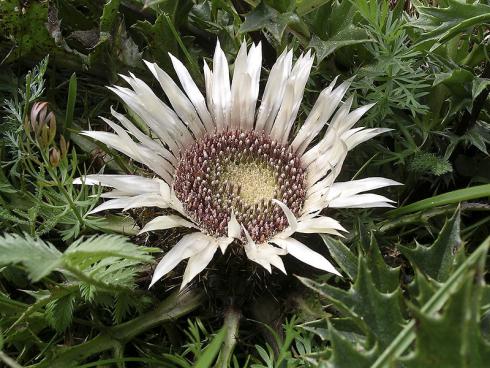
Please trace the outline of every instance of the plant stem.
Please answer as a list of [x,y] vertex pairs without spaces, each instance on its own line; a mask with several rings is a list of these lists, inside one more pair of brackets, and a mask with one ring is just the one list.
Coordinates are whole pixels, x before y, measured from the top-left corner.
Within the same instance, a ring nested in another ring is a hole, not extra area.
[[239,323],[241,316],[241,314],[239,310],[232,306],[227,309],[225,313],[224,325],[223,327],[226,331],[225,338],[217,361],[215,367],[220,368],[225,368],[229,367],[233,351],[237,342],[238,333],[239,329]]
[[[414,223],[427,223],[430,218],[442,215],[448,215],[453,213],[457,205],[450,205],[448,206],[438,207],[428,210],[424,212],[418,212],[400,217],[389,221],[385,221],[379,226],[378,232],[384,233],[400,227],[408,225]],[[485,204],[475,203],[466,203],[462,202],[460,206],[462,211],[486,211],[490,210],[489,206]]]
[[0,361],[6,364],[6,366],[13,368],[22,368],[22,366],[15,361],[2,351],[0,349]]
[[398,216],[416,212],[433,208],[437,206],[441,206],[451,204],[456,204],[461,202],[490,196],[490,184],[484,184],[448,192],[428,198],[424,199],[396,209],[392,210],[387,213],[387,216],[393,218]]
[[203,299],[203,294],[192,290],[183,294],[175,293],[162,302],[153,310],[130,321],[109,328],[91,340],[86,342],[63,350],[53,360],[45,360],[38,364],[31,366],[38,368],[63,368],[72,366],[74,362],[79,362],[83,361],[89,357],[107,350],[116,349],[121,345],[129,341],[134,337],[165,322],[169,322],[189,313],[200,305]]

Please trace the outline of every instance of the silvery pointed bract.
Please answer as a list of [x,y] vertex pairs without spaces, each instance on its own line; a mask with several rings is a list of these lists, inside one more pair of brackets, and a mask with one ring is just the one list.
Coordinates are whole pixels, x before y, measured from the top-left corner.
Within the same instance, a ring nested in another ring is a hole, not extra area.
[[[379,195],[365,192],[399,183],[389,179],[377,177],[334,183],[348,151],[363,142],[389,129],[352,127],[372,105],[364,106],[351,111],[352,97],[342,101],[351,81],[346,81],[335,87],[336,79],[322,92],[296,135],[291,134],[313,62],[310,52],[300,56],[293,65],[291,51],[284,51],[273,66],[259,103],[259,84],[261,69],[261,45],[252,45],[249,50],[244,42],[236,58],[231,83],[228,63],[218,41],[215,51],[212,70],[204,63],[205,97],[201,92],[182,63],[171,55],[172,62],[180,82],[180,87],[156,64],[146,62],[147,66],[160,84],[170,103],[171,107],[158,98],[149,86],[135,76],[123,77],[131,87],[110,87],[149,128],[152,137],[145,134],[123,115],[112,111],[118,123],[104,119],[115,132],[87,131],[82,133],[123,153],[153,171],[155,178],[132,175],[89,175],[76,180],[77,184],[100,185],[114,189],[101,195],[107,200],[91,213],[112,209],[128,209],[147,206],[173,209],[175,214],[156,216],[140,232],[182,227],[193,228],[194,232],[184,236],[162,259],[155,270],[150,287],[185,259],[189,259],[183,278],[182,288],[207,266],[219,248],[224,254],[228,245],[235,240],[242,245],[248,258],[271,271],[271,265],[286,273],[281,256],[288,254],[311,266],[336,274],[340,274],[326,258],[292,237],[295,232],[339,234],[344,228],[334,219],[320,214],[326,208],[353,208],[390,207],[391,200]],[[317,137],[327,124],[328,128],[323,136]]]

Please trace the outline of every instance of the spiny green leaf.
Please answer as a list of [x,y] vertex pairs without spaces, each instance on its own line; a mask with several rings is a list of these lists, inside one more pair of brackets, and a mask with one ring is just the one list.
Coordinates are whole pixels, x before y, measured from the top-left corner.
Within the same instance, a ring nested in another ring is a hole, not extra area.
[[371,276],[375,286],[380,292],[389,293],[395,291],[399,285],[399,268],[392,269],[385,262],[372,232],[368,232],[365,226],[359,221],[357,225],[358,235],[358,247],[364,255],[364,260],[366,263],[367,269],[371,272]]
[[[441,285],[428,301],[420,309],[424,314],[433,315],[439,311],[447,302],[454,291],[459,289],[464,282],[466,275],[477,265],[484,264],[490,244],[490,237],[488,237],[451,275],[445,283]],[[411,344],[416,337],[415,329],[416,325],[414,320],[411,320],[393,340],[388,347],[385,348],[372,366],[372,368],[384,368],[395,359],[402,355]],[[482,267],[480,266],[480,274]]]
[[343,271],[349,276],[351,280],[355,279],[357,275],[357,261],[356,257],[349,249],[346,245],[339,240],[324,234],[320,234],[329,251],[331,255]]
[[367,332],[375,336],[381,347],[387,346],[398,333],[405,322],[401,312],[400,305],[401,294],[399,289],[390,293],[382,293],[375,287],[371,273],[369,272],[365,261],[361,256],[359,259],[359,264],[358,275],[353,286],[347,291],[341,289],[327,284],[322,284],[304,278],[300,279],[304,284],[317,292],[323,297],[329,300],[339,310],[355,319],[361,328],[367,329]]
[[415,268],[415,276],[412,282],[410,283],[409,288],[410,292],[414,295],[419,305],[424,305],[433,295],[437,288],[437,284],[434,280],[430,279],[425,275],[417,268]]
[[416,248],[410,248],[400,245],[399,249],[411,262],[415,266],[427,275],[440,282],[444,282],[449,276],[454,264],[454,259],[456,254],[462,245],[462,241],[460,237],[460,209],[458,208],[452,217],[446,222],[437,239],[431,246],[423,246],[417,243]]
[[426,32],[421,36],[421,42],[429,42],[436,44],[431,48],[433,49],[442,43],[449,40],[458,34],[473,27],[490,22],[490,6],[480,3],[467,3],[463,0],[446,0],[448,7],[436,7],[416,6],[419,15],[418,19],[411,23],[412,26],[419,28]]
[[452,295],[447,306],[440,315],[433,316],[427,315],[416,309],[412,310],[417,322],[417,328],[416,351],[402,361],[407,368],[432,367],[459,368],[470,368],[486,367],[490,359],[490,346],[481,336],[479,325],[480,320],[479,305],[480,294],[478,282],[474,283],[475,272],[470,272],[466,277],[466,281],[458,291]]
[[294,27],[300,30],[300,33],[308,33],[308,30],[306,26],[296,13],[289,11],[282,13],[269,6],[265,2],[261,2],[257,7],[247,14],[243,23],[240,28],[240,33],[246,33],[264,29],[272,35],[278,43],[280,42],[285,32],[288,27]]
[[332,347],[332,355],[327,364],[320,364],[320,367],[331,368],[369,368],[374,360],[375,358],[375,347],[369,351],[366,351],[363,346],[353,344],[341,335],[334,327],[330,325],[329,328]]
[[[343,1],[341,2],[333,2],[331,13],[326,24],[326,32],[313,35],[308,46],[315,49],[318,62],[320,62],[339,48],[362,43],[372,42],[366,30],[356,25],[354,18],[357,11],[353,2],[349,1]],[[323,14],[320,13],[318,22],[325,24]]]

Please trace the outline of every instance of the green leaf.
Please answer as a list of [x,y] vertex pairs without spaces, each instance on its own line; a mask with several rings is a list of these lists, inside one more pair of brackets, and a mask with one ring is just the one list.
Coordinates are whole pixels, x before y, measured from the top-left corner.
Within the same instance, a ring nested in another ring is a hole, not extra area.
[[34,2],[27,4],[30,6],[21,6],[17,0],[5,0],[0,3],[0,28],[5,39],[11,42],[2,45],[3,52],[0,58],[2,64],[5,62],[10,63],[22,57],[27,58],[31,57],[33,61],[40,56],[43,57],[48,52],[55,49],[55,43],[48,32],[46,25],[49,2]]
[[[414,294],[418,305],[423,305],[428,302],[433,295],[437,289],[438,284],[432,279],[430,279],[422,272],[417,268],[415,268],[415,276],[413,280],[409,286],[409,291]],[[411,301],[415,303],[415,300]]]
[[67,103],[63,132],[66,134],[69,134],[68,130],[71,129],[74,113],[74,109],[76,101],[77,89],[77,78],[75,73],[73,73],[70,78],[69,83]]
[[399,248],[404,255],[408,258],[413,265],[420,269],[423,273],[440,282],[446,281],[453,267],[456,253],[460,250],[462,243],[460,236],[460,209],[458,208],[454,214],[445,224],[435,242],[430,246],[423,246],[417,243],[415,248],[410,248],[400,245]]
[[103,234],[105,235],[95,236],[85,239],[80,239],[71,244],[66,250],[63,255],[64,260],[75,263],[80,262],[80,264],[89,264],[108,257],[117,257],[142,261],[148,261],[153,258],[147,254],[151,248],[138,246],[132,243],[125,237],[118,235],[113,235]]
[[124,237],[117,235],[109,235],[93,236],[89,238],[77,240],[68,247],[62,255],[54,246],[39,239],[34,239],[26,235],[24,238],[18,235],[6,235],[0,238],[0,265],[17,264],[22,264],[32,280],[37,281],[57,269],[70,278],[74,278],[81,282],[80,285],[82,293],[87,300],[91,300],[96,290],[101,289],[112,293],[124,291],[128,291],[134,287],[134,277],[138,270],[136,266],[143,262],[148,262],[153,259],[148,253],[157,249],[137,246]]
[[370,351],[366,351],[363,346],[355,345],[350,341],[344,337],[334,328],[330,325],[328,329],[330,332],[330,336],[332,347],[332,356],[328,362],[330,367],[341,368],[369,368],[374,361],[376,348],[371,349]]
[[302,16],[307,14],[319,8],[328,3],[334,1],[332,0],[299,0],[298,3],[296,10],[298,14]]
[[[464,281],[468,272],[479,263],[484,263],[487,255],[490,244],[490,236],[455,270],[447,280],[424,305],[419,311],[427,315],[432,315],[438,312],[447,302],[453,292],[459,288]],[[415,328],[416,325],[414,320],[411,320],[381,354],[371,368],[384,368],[395,359],[402,355],[411,344],[416,337]]]
[[[329,16],[326,24],[326,28],[324,33],[315,34],[310,41],[309,46],[315,49],[318,62],[320,62],[325,58],[338,49],[345,46],[359,44],[371,41],[366,30],[356,25],[354,18],[357,11],[355,5],[350,1],[343,1],[341,2],[333,2],[332,6],[332,10]],[[325,19],[323,13],[319,13],[317,22],[325,23]]]
[[411,23],[411,26],[422,29],[424,32],[421,37],[419,43],[423,43],[432,45],[432,50],[454,37],[460,33],[474,27],[490,22],[490,6],[482,3],[468,3],[462,0],[446,0],[448,6],[444,8],[419,6],[415,5],[419,14],[418,19]]
[[275,9],[269,6],[265,2],[261,2],[259,5],[245,16],[245,20],[240,27],[240,33],[244,33],[256,31],[264,29],[272,35],[278,43],[280,42],[287,28],[290,27],[298,28],[302,34],[306,34],[308,31],[306,26],[298,15],[291,11],[281,13]]
[[46,317],[51,326],[57,330],[58,332],[62,332],[70,325],[73,318],[74,306],[75,305],[76,293],[67,293],[67,294],[53,300],[46,304]]
[[356,257],[350,250],[346,245],[339,240],[324,234],[320,234],[329,251],[331,255],[343,271],[348,275],[351,280],[353,280],[357,277],[357,273],[358,263]]
[[162,68],[171,70],[172,66],[168,53],[171,53],[176,56],[179,48],[178,43],[173,34],[172,31],[168,25],[165,14],[160,14],[153,24],[145,20],[137,22],[131,27],[140,33],[144,40],[143,44],[145,44],[145,57],[151,56],[151,60],[159,64]]
[[481,78],[477,77],[473,79],[472,90],[472,98],[474,99],[484,91],[485,89],[490,88],[490,79],[488,78]]
[[378,290],[384,293],[390,293],[395,291],[399,286],[399,268],[392,268],[387,265],[372,234],[369,244],[369,247],[364,257],[368,269],[371,273],[372,279],[374,284]]
[[223,328],[216,334],[208,346],[200,357],[196,362],[194,366],[196,368],[206,368],[211,367],[217,356],[224,340],[227,331]]
[[61,265],[61,253],[51,244],[47,243],[40,239],[35,239],[26,234],[24,237],[16,234],[6,234],[0,237],[0,266],[12,264],[22,264],[26,269],[29,276],[33,281],[37,281],[44,277]]
[[470,97],[472,92],[471,89],[474,78],[473,74],[465,69],[455,69],[450,72],[438,74],[435,79],[433,85],[434,87],[440,84],[444,84],[450,90],[452,94],[461,98]]
[[429,367],[462,368],[466,367],[470,368],[487,367],[490,357],[490,345],[482,338],[480,330],[480,313],[479,309],[480,301],[479,282],[474,282],[475,271],[468,273],[461,288],[450,297],[448,304],[442,312],[432,316],[423,313],[419,310],[413,309],[413,313],[417,322],[416,350],[413,354],[402,360],[403,366],[410,368]]
[[299,278],[305,285],[317,292],[323,297],[330,301],[340,311],[348,315],[355,319],[361,328],[367,329],[369,333],[375,336],[381,348],[387,346],[398,333],[405,322],[400,309],[400,303],[401,294],[399,289],[391,293],[382,293],[375,286],[371,272],[368,269],[365,260],[360,255],[359,262],[358,276],[353,286],[347,291],[341,289],[325,283],[321,284],[309,279]]
[[120,2],[120,0],[110,0],[105,3],[99,25],[100,32],[112,33],[114,25],[118,17]]
[[458,203],[464,201],[476,199],[490,196],[490,184],[484,184],[486,185],[481,185],[453,191],[435,196],[404,206],[398,208],[387,213],[389,217],[393,217],[409,213],[420,211],[439,206]]

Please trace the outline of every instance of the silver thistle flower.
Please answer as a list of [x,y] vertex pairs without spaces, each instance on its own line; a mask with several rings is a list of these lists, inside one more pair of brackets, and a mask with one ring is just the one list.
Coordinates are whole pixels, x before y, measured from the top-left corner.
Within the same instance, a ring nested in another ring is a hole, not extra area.
[[[389,129],[352,127],[372,105],[363,106],[350,112],[352,97],[341,103],[351,81],[345,81],[335,88],[336,80],[321,92],[310,113],[295,136],[290,134],[298,112],[313,60],[309,51],[292,64],[292,51],[283,51],[272,68],[257,111],[261,65],[261,45],[252,45],[250,49],[243,43],[235,60],[233,76],[230,84],[228,63],[218,41],[215,51],[212,70],[204,63],[206,99],[199,90],[184,65],[171,55],[171,59],[182,89],[156,64],[146,63],[167,96],[172,108],[159,99],[145,83],[134,76],[124,77],[131,87],[110,87],[148,127],[156,139],[146,135],[122,114],[111,111],[120,124],[104,119],[116,133],[89,131],[83,133],[123,153],[146,166],[156,174],[155,178],[127,175],[89,175],[75,182],[115,188],[101,196],[109,199],[92,211],[97,212],[110,209],[128,209],[148,206],[173,209],[177,214],[157,216],[140,231],[144,232],[180,227],[192,228],[196,231],[186,235],[161,259],[154,272],[151,286],[185,259],[189,258],[183,278],[182,288],[207,266],[219,248],[223,254],[234,239],[242,245],[248,258],[271,272],[271,265],[286,273],[281,256],[288,254],[316,268],[339,275],[339,273],[327,259],[292,237],[295,232],[339,234],[344,228],[334,219],[320,214],[326,208],[353,208],[390,207],[390,200],[382,196],[364,192],[400,183],[389,179],[377,177],[334,183],[348,151],[363,142]],[[315,145],[311,143],[327,124],[328,128]]]

